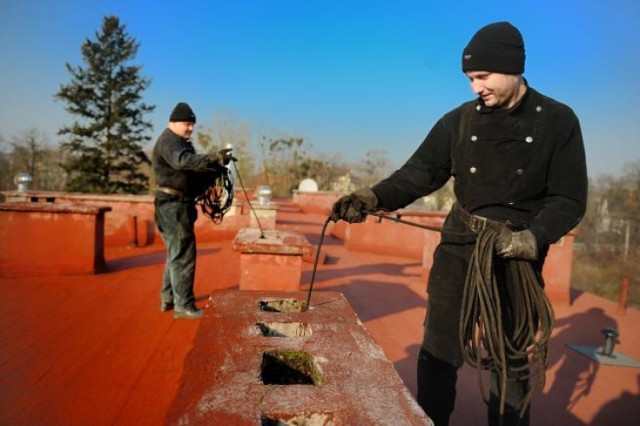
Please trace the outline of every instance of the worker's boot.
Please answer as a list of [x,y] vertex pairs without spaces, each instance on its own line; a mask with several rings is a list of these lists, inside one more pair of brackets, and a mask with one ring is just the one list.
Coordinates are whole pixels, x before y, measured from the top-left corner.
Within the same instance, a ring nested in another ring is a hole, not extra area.
[[176,306],[173,314],[173,318],[178,319],[201,319],[204,315],[204,311],[192,305],[186,307],[180,308]]
[[526,397],[529,388],[528,379],[520,379],[509,378],[506,382],[505,402],[504,413],[500,416],[500,381],[497,373],[493,372],[491,374],[490,395],[488,407],[488,416],[489,426],[529,426],[529,416],[530,408],[528,405],[520,418],[522,404]]
[[[499,408],[490,403],[488,410],[488,416],[489,426],[529,426],[529,408],[524,412],[522,417],[520,417],[520,411],[510,407],[505,407],[504,414],[501,416],[499,412]],[[496,399],[494,402],[499,404]]]
[[417,372],[417,401],[428,416],[432,419],[436,426],[447,426],[449,423],[449,419],[454,409],[456,394],[457,368],[450,364],[433,356],[421,348],[418,359]]

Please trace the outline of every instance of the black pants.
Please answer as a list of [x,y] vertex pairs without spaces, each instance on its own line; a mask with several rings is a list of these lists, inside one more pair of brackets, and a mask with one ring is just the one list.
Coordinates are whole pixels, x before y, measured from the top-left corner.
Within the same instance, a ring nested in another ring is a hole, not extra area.
[[155,221],[167,248],[167,255],[160,297],[162,302],[174,303],[177,309],[190,308],[195,306],[194,285],[196,258],[196,242],[194,230],[194,224],[197,217],[194,201],[186,198],[162,195],[156,197],[154,201],[155,213]]
[[[425,320],[424,337],[418,360],[418,403],[438,426],[446,426],[453,411],[456,395],[457,370],[464,364],[459,337],[459,325],[464,286],[469,260],[474,248],[475,243],[443,243],[439,245],[434,255],[434,263],[429,277],[427,313]],[[519,407],[529,388],[528,379],[515,379],[507,381],[505,414],[500,419],[499,408],[500,382],[496,373],[491,373],[489,409],[489,425],[518,425],[527,426],[529,422],[528,409],[522,419],[519,418]],[[507,262],[498,262],[503,266],[497,265],[496,275],[505,292],[504,297],[506,301],[509,297],[509,289],[512,281]],[[503,321],[508,327],[510,318],[508,308],[503,314]],[[528,371],[523,371],[521,375],[526,375]],[[527,362],[527,359],[514,362]]]

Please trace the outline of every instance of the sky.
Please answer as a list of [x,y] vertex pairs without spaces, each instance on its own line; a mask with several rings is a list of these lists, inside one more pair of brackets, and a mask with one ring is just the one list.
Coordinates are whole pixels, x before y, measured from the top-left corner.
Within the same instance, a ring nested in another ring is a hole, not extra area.
[[525,41],[527,59],[525,75],[532,88],[570,106],[580,118],[585,144],[589,176],[621,175],[626,164],[640,161],[640,23],[640,3],[636,0],[435,1],[319,0],[200,0],[196,1],[76,0],[24,0],[0,2],[0,135],[5,150],[9,141],[35,127],[52,146],[58,143],[57,129],[74,121],[54,95],[71,78],[64,65],[83,66],[80,48],[86,37],[94,41],[105,16],[116,15],[140,45],[137,56],[130,64],[142,65],[141,75],[153,81],[144,94],[144,101],[157,107],[147,118],[154,125],[150,146],[165,127],[175,103],[186,100],[197,114],[198,125],[213,127],[215,116],[226,116],[250,124],[254,141],[263,136],[301,136],[311,151],[358,162],[369,149],[386,151],[392,164],[399,166],[414,152],[438,118],[474,96],[461,69],[461,51],[477,29],[491,22],[508,21],[520,29]]

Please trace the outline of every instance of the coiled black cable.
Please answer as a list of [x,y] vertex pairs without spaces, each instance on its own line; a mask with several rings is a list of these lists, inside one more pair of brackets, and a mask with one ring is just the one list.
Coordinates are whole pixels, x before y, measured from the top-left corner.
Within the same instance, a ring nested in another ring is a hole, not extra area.
[[221,223],[225,215],[230,209],[232,205],[234,196],[234,184],[232,175],[228,169],[224,168],[221,174],[216,177],[208,188],[200,195],[196,199],[196,203],[200,206],[202,213],[216,224]]

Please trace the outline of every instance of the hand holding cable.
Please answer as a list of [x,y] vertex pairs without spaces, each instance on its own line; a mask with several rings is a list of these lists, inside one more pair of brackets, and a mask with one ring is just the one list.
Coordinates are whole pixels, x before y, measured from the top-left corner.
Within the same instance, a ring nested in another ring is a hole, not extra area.
[[232,161],[238,161],[232,154],[232,148],[226,148],[218,151],[212,154],[211,155],[211,162],[220,166],[226,166]]
[[378,204],[378,199],[374,192],[368,188],[362,188],[348,195],[342,197],[334,203],[330,217],[331,221],[336,222],[341,219],[349,223],[359,223],[364,221],[368,213],[376,208]]
[[232,154],[232,147],[228,144],[226,147],[213,153],[208,154],[210,165],[213,169],[215,175],[207,188],[196,198],[196,202],[200,207],[203,214],[217,224],[221,223],[225,214],[229,211],[233,203],[234,193],[234,184],[232,174],[227,166],[232,160],[234,163],[238,161]]
[[501,257],[507,259],[517,259],[534,261],[538,259],[537,241],[533,233],[529,230],[517,231],[515,232],[509,229],[506,225],[502,225],[498,231],[497,237],[495,243],[496,253]]
[[[504,225],[497,227],[488,227],[480,232],[469,264],[464,290],[459,327],[460,344],[464,359],[478,370],[478,377],[485,401],[489,405],[489,398],[485,393],[481,372],[488,369],[497,372],[500,384],[499,413],[505,413],[507,380],[514,379],[526,380],[531,374],[538,378],[529,389],[521,403],[519,417],[523,416],[529,404],[534,391],[544,389],[548,352],[548,344],[553,326],[553,308],[544,290],[543,279],[528,260],[537,259],[537,248],[533,234],[529,230],[513,232]],[[494,269],[496,265],[494,253],[508,263],[512,272],[514,284],[510,288],[511,297],[505,297],[500,287],[502,283],[496,279]],[[507,326],[504,319],[508,316],[511,324]]]

